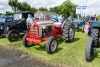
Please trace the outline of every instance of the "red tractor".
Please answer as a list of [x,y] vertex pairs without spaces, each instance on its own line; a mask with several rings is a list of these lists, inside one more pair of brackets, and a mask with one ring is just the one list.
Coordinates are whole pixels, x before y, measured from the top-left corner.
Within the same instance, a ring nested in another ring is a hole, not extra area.
[[75,29],[73,23],[72,22],[68,22],[66,19],[63,23],[64,24],[57,22],[55,22],[51,20],[45,20],[39,21],[41,20],[37,20],[35,21],[31,24],[29,24],[29,30],[27,34],[25,36],[24,34],[23,40],[23,44],[25,47],[29,47],[33,45],[41,43],[43,41],[47,41],[46,45],[45,49],[46,48],[47,53],[51,54],[55,52],[56,52],[58,45],[58,40],[57,42],[58,39],[56,38],[62,35],[63,39],[65,42],[69,42],[73,41],[75,33]]

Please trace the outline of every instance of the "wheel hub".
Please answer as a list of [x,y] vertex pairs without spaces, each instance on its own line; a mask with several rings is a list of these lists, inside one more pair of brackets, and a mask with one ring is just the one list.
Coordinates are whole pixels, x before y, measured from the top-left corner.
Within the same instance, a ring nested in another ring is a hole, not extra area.
[[14,32],[11,36],[12,39],[14,39],[18,37],[19,36],[15,33]]
[[54,51],[56,50],[57,44],[56,40],[54,40],[51,45],[51,50]]
[[72,39],[74,34],[74,32],[72,28],[70,28],[69,35],[70,39]]

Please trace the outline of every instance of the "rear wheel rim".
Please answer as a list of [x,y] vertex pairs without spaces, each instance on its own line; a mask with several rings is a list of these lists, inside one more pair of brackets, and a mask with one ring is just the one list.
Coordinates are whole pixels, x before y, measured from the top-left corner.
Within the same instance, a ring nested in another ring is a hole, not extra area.
[[74,33],[73,28],[70,28],[69,35],[70,39],[73,39]]

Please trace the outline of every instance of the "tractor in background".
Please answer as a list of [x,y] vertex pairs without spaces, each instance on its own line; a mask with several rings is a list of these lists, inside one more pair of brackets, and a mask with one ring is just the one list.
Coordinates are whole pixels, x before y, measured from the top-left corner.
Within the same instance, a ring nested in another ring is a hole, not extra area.
[[87,62],[91,62],[93,60],[95,52],[96,53],[100,53],[100,50],[96,48],[100,48],[100,40],[99,42],[100,34],[100,21],[93,21],[92,24],[92,29],[90,37],[89,36],[88,40],[86,44],[85,53],[85,58]]
[[73,22],[74,25],[76,29],[77,29],[83,26],[83,21],[81,20],[74,19]]
[[23,40],[23,44],[25,47],[29,47],[36,44],[39,44],[44,41],[47,41],[45,48],[47,53],[52,54],[55,52],[56,52],[58,45],[58,39],[57,38],[61,36],[62,36],[63,40],[67,43],[68,42],[72,42],[74,38],[75,33],[75,29],[73,23],[71,22],[67,22],[69,21],[65,20],[62,25],[61,23],[50,20],[34,20],[34,22],[30,24],[29,25],[29,29],[28,33],[24,35]]

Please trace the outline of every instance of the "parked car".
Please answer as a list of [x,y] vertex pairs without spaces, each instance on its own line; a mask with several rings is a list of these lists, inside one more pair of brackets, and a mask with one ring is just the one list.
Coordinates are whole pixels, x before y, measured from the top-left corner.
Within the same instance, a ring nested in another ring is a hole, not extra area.
[[0,35],[1,37],[5,37],[4,30],[4,24],[6,23],[10,24],[9,23],[13,22],[13,17],[0,17]]
[[4,18],[7,17],[13,17],[13,14],[9,15],[5,14],[2,14],[0,17]]
[[[22,12],[18,12],[14,14],[13,15],[13,22],[7,23],[4,24],[3,33],[4,36],[8,36],[7,37],[10,42],[18,41],[20,37],[20,33],[22,32],[26,33],[24,32],[27,32],[26,20],[28,16],[28,14],[31,14],[33,18],[34,17],[34,13],[30,11],[20,11]],[[23,21],[23,19],[24,19],[24,20]]]

